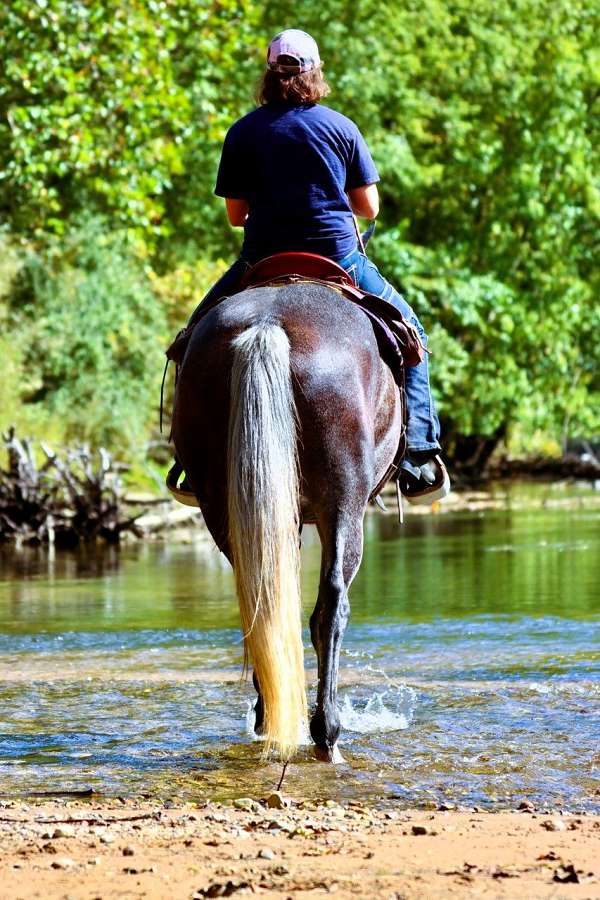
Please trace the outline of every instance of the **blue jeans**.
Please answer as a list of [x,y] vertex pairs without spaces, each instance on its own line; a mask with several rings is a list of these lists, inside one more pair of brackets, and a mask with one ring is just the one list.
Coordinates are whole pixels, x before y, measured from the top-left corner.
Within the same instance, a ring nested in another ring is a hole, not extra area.
[[[418,366],[406,368],[406,390],[408,413],[407,436],[407,451],[420,451],[440,448],[439,439],[440,427],[429,383],[427,353],[422,361]],[[395,289],[383,278],[374,264],[360,250],[355,250],[338,262],[361,288],[385,299],[397,308],[407,320],[417,328],[424,346],[427,342],[427,337],[420,322],[412,309]],[[239,290],[240,279],[252,265],[240,256],[210,290],[190,319],[189,324],[193,324],[202,304],[215,298],[226,296]]]
[[[407,367],[405,384],[408,412],[407,437],[408,452],[439,449],[440,426],[430,388],[427,353],[419,366]],[[397,308],[406,320],[416,327],[424,346],[427,346],[427,336],[418,318],[410,306],[394,288],[383,277],[375,265],[363,253],[356,249],[338,262],[362,289],[383,298]]]

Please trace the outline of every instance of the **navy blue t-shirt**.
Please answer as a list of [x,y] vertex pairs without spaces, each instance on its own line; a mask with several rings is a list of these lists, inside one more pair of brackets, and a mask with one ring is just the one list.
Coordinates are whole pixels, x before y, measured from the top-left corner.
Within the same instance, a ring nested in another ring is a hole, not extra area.
[[218,196],[247,200],[249,204],[242,255],[251,262],[277,252],[292,251],[309,251],[339,260],[356,248],[357,239],[352,214],[346,191],[379,181],[379,175],[363,138],[354,122],[330,108],[317,104],[298,104],[280,103],[261,106],[237,121],[227,133],[222,152],[215,191]]

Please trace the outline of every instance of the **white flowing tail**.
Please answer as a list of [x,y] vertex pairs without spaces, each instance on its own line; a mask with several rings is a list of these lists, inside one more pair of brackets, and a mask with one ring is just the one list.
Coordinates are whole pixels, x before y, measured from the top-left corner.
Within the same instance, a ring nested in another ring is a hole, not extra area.
[[285,331],[274,322],[249,327],[233,341],[234,358],[232,370],[228,452],[228,498],[229,536],[245,643],[246,659],[252,662],[264,703],[266,752],[275,744],[284,759],[288,759],[296,749],[307,712],[301,629],[300,555],[299,544],[299,481],[295,406],[292,389],[289,342]]

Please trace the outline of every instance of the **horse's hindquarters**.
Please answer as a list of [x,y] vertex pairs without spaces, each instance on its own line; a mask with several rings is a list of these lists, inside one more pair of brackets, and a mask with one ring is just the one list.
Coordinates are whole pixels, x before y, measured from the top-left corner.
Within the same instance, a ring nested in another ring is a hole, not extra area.
[[[362,552],[362,522],[369,495],[394,456],[400,432],[398,395],[388,369],[380,361],[376,341],[367,316],[332,289],[307,282],[278,288],[259,288],[246,291],[215,308],[195,328],[181,369],[174,412],[173,435],[178,457],[197,496],[207,525],[218,545],[234,563],[243,626],[264,702],[267,733],[289,750],[294,744],[294,730],[304,702],[298,578],[299,492],[316,523],[324,550],[319,593],[310,631],[319,661],[317,705],[311,721],[311,733],[323,758],[334,759],[340,726],[336,698],[339,651],[349,612],[347,589],[359,565]],[[299,458],[300,479],[291,487],[290,434]],[[275,726],[278,706],[296,710]],[[261,658],[265,647],[277,657],[275,664]]]

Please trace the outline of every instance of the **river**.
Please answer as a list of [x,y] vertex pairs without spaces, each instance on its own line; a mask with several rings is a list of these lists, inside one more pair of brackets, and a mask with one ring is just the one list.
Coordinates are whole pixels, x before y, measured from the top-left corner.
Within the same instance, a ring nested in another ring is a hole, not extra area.
[[[351,591],[352,616],[342,653],[340,699],[344,731],[340,743],[347,764],[336,768],[316,763],[307,744],[289,768],[285,786],[291,794],[395,801],[402,805],[446,802],[505,809],[526,798],[542,806],[600,811],[600,509],[593,488],[560,485],[496,487],[496,507],[409,517],[401,529],[391,514],[367,516],[364,561]],[[233,581],[229,567],[207,541],[126,545],[119,550],[55,554],[37,549],[0,548],[0,793],[12,796],[34,792],[93,789],[108,795],[196,799],[262,795],[278,782],[279,764],[260,761],[261,745],[251,735],[252,684],[240,680],[242,656]],[[312,528],[303,538],[303,586],[306,624],[316,593],[320,550]],[[306,629],[305,638],[309,699],[314,696],[315,658]]]

